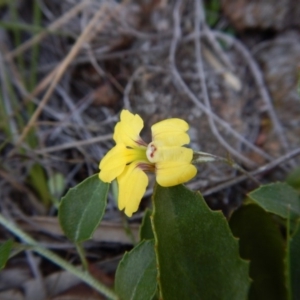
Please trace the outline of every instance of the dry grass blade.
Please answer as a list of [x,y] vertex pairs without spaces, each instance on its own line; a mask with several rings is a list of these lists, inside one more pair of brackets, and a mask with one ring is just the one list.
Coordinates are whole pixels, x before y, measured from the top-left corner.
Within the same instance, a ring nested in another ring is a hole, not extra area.
[[16,57],[21,54],[25,51],[27,50],[35,44],[42,41],[49,33],[49,32],[54,31],[58,29],[67,22],[80,12],[82,9],[90,3],[90,0],[85,0],[81,2],[80,2],[76,5],[69,11],[59,18],[53,23],[49,25],[46,31],[36,35],[12,51],[6,54],[5,57],[6,60],[10,60]]
[[[300,148],[298,148],[278,158],[267,164],[260,167],[248,173],[252,175],[253,176],[254,176],[265,173],[273,169],[281,164],[294,158],[300,155]],[[220,191],[227,188],[237,184],[247,179],[249,177],[246,175],[240,175],[240,176],[231,178],[224,182],[206,190],[202,195],[207,196]],[[199,183],[194,183],[189,186],[192,188],[196,188],[198,184]]]
[[34,152],[37,154],[44,154],[52,152],[58,151],[85,146],[101,142],[107,141],[112,139],[112,134],[108,134],[106,135],[97,137],[88,139],[88,140],[72,142],[61,145],[44,148],[40,150],[35,150]]
[[[49,100],[57,84],[63,75],[66,69],[78,53],[82,46],[91,39],[94,35],[96,30],[94,30],[97,23],[101,17],[105,15],[107,8],[106,6],[102,6],[95,14],[78,39],[67,56],[58,67],[51,84],[40,103],[24,129],[16,144],[16,147],[19,147],[24,140],[32,126],[33,126],[43,109],[43,108]],[[102,28],[108,20],[106,16],[101,22]],[[100,29],[98,26],[98,32]]]

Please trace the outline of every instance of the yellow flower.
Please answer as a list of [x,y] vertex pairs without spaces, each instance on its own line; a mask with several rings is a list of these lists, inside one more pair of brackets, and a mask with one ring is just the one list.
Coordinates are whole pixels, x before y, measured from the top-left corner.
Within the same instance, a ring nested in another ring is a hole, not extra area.
[[110,182],[117,178],[119,188],[118,203],[119,210],[125,209],[125,214],[130,217],[136,211],[148,185],[148,177],[145,172],[156,172],[156,182],[163,187],[168,187],[177,185],[186,182],[194,177],[197,171],[195,166],[191,164],[193,156],[193,150],[181,146],[190,142],[190,138],[186,132],[189,127],[185,121],[175,118],[162,121],[155,124],[151,127],[152,133],[152,142],[148,145],[140,138],[140,132],[143,127],[143,121],[139,115],[134,115],[127,110],[123,110],[120,117],[120,121],[116,124],[113,138],[116,144],[104,157],[101,161],[99,166],[100,170],[99,177],[103,182]]

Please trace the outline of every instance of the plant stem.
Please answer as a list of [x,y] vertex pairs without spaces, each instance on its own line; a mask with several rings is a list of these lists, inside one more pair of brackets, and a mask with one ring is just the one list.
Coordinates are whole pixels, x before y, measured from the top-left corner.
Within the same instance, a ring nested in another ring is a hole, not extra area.
[[84,248],[83,250],[82,243],[75,243],[76,249],[81,261],[83,268],[84,271],[87,271],[88,269],[88,263],[85,257]]
[[7,229],[27,244],[32,247],[32,250],[37,253],[59,266],[69,272],[81,279],[83,281],[108,298],[114,300],[119,300],[118,296],[113,291],[97,280],[92,276],[89,273],[81,271],[51,251],[45,248],[43,248],[33,239],[14,224],[7,220],[0,212],[0,223]]

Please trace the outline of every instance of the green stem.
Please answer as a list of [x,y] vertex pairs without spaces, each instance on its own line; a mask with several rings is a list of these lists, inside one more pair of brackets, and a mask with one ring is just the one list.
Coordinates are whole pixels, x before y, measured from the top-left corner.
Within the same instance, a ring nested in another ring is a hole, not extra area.
[[14,224],[3,217],[3,216],[0,212],[0,223],[7,229],[19,238],[24,242],[33,248],[32,250],[54,263],[69,272],[81,279],[83,281],[108,298],[114,300],[119,300],[118,296],[110,289],[97,280],[88,273],[80,270],[75,267],[54,253],[49,250],[38,245],[38,243]]
[[[17,8],[17,1],[14,0],[9,2],[9,6],[12,22],[18,23],[19,18],[19,14]],[[13,28],[13,35],[15,47],[18,47],[20,44],[21,46],[21,31],[17,28]],[[22,79],[24,79],[23,77],[25,68],[25,64],[23,55],[18,55],[17,59],[20,70],[20,72]]]
[[[35,87],[37,80],[37,71],[39,56],[39,52],[40,46],[37,42],[36,44],[34,44],[32,48],[30,68],[30,70],[29,91],[32,92]],[[33,21],[34,26],[40,26],[41,24],[42,14],[41,10],[37,1],[34,1],[33,16],[34,16]],[[34,106],[32,102],[30,102],[28,106],[29,111],[30,115],[32,115],[34,110]]]
[[77,252],[80,258],[84,271],[87,271],[88,269],[88,263],[86,259],[84,250],[82,246],[82,243],[78,243],[74,244],[76,245]]
[[125,215],[123,215],[123,221],[124,229],[126,234],[129,238],[133,245],[136,245],[137,243],[135,239],[134,235],[131,229],[128,221]]

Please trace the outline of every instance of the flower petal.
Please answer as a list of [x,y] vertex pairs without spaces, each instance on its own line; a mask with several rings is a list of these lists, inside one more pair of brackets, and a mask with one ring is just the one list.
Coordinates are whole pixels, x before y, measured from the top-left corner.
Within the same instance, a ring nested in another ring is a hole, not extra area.
[[190,163],[192,161],[193,157],[193,150],[188,148],[176,146],[163,146],[156,142],[153,142],[148,145],[146,152],[147,157],[150,162],[155,163],[166,161],[182,161]]
[[127,162],[127,158],[125,154],[123,153],[127,150],[124,144],[119,144],[114,147],[104,156],[100,162],[99,166],[100,170],[99,177],[102,181],[106,182],[110,182],[113,180],[122,173],[124,169]]
[[139,162],[135,162],[125,167],[124,172],[117,178],[118,180],[119,187],[118,206],[120,210],[125,209],[125,214],[129,217],[131,217],[133,213],[137,211],[141,200],[145,192],[146,188],[148,184],[148,178],[146,174],[137,166]]
[[196,175],[197,171],[196,167],[192,164],[180,161],[173,161],[171,162],[161,162],[156,164],[157,171],[156,180],[161,186],[166,187],[174,186],[188,181],[194,177]]
[[147,162],[146,154],[144,149],[129,149],[123,144],[118,144],[110,150],[102,159],[99,166],[100,170],[99,177],[102,181],[106,182],[110,182],[120,175],[123,171],[126,165],[127,164],[132,162],[136,160],[143,160]]
[[160,141],[163,145],[170,146],[181,146],[190,142],[190,140],[189,135],[185,132],[189,129],[189,125],[183,120],[177,118],[174,118],[170,119],[164,120],[155,124],[151,127],[152,133],[152,141]]
[[196,167],[193,165],[191,163],[193,157],[193,153],[192,149],[181,147],[160,147],[156,152],[157,157],[156,164],[156,179],[158,183],[162,186],[167,187],[177,185],[188,181],[196,175],[197,171]]
[[128,110],[122,110],[120,117],[120,121],[116,124],[113,137],[116,143],[123,143],[127,146],[131,147],[132,148],[139,147],[142,141],[140,137],[140,132],[144,126],[143,121],[139,115],[130,113]]

